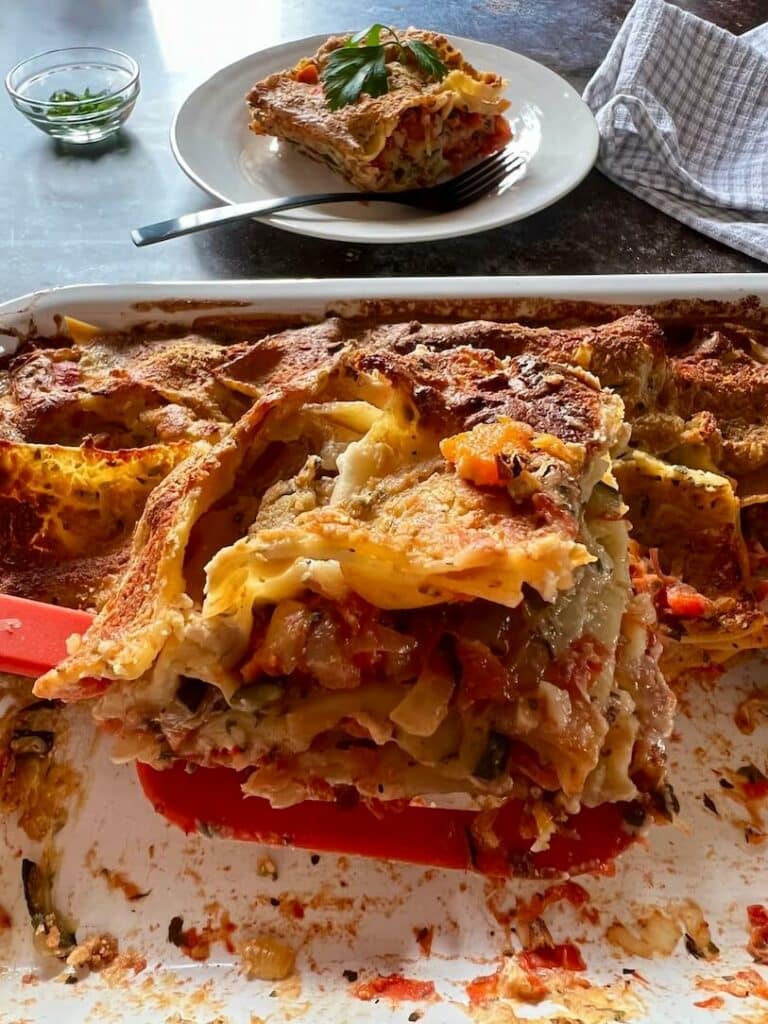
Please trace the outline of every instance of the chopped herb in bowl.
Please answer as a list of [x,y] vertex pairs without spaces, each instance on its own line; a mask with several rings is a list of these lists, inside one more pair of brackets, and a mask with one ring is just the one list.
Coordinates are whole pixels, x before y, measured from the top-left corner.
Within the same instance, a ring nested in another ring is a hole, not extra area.
[[58,105],[46,108],[45,114],[50,117],[87,116],[95,113],[111,111],[120,105],[121,101],[119,97],[109,95],[109,90],[103,89],[92,93],[87,86],[82,93],[78,94],[68,90],[57,90],[50,95],[49,102]]

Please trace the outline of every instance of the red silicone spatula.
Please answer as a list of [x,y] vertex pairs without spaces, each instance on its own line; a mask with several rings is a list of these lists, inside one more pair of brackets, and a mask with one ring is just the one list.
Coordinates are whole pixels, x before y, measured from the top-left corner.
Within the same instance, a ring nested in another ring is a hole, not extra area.
[[0,594],[0,672],[32,677],[37,677],[61,661],[66,654],[66,641],[69,636],[86,631],[93,617],[85,612]]
[[[522,835],[523,806],[520,801],[509,801],[499,812],[493,827],[500,844],[493,850],[477,846],[471,827],[477,812],[362,801],[347,807],[333,802],[307,801],[289,808],[275,809],[264,798],[243,796],[240,786],[248,774],[223,767],[190,769],[180,760],[166,770],[157,771],[145,764],[136,765],[142,790],[158,812],[188,833],[199,830],[229,838],[329,852],[351,854],[441,867],[474,870],[487,875],[549,875],[594,870],[606,865],[635,840],[635,833],[626,826],[627,804],[610,804],[584,809],[569,820],[567,827],[553,837],[547,850],[531,853],[532,840]],[[65,657],[67,637],[87,630],[92,618],[86,613],[0,594],[0,672],[36,677]]]

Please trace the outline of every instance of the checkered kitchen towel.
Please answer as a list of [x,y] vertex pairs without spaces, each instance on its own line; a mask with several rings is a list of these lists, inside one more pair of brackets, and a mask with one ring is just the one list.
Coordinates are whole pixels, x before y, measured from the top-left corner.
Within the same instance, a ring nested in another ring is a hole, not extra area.
[[662,0],[636,0],[599,70],[587,86],[583,97],[595,115],[601,136],[598,166],[610,179],[659,209],[699,231],[768,263],[768,23],[738,37]]

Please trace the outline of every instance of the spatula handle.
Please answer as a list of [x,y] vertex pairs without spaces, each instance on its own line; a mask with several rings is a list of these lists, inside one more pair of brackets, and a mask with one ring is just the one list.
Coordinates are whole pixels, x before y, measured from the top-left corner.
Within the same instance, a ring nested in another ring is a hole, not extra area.
[[0,594],[0,672],[32,677],[36,677],[58,664],[67,655],[66,640],[74,634],[82,634],[91,623],[92,617],[89,613]]

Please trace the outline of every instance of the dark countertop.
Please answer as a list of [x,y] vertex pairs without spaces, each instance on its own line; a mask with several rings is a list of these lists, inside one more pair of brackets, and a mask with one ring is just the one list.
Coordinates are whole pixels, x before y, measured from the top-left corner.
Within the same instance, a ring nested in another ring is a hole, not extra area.
[[[173,113],[190,90],[218,68],[255,50],[313,33],[360,27],[376,20],[397,24],[411,23],[500,44],[547,64],[580,90],[601,61],[631,4],[631,0],[427,0],[415,3],[331,1],[321,6],[306,0],[220,0],[219,4],[146,0],[95,3],[81,0],[21,0],[0,5],[0,62],[4,71],[23,58],[47,49],[84,44],[112,46],[132,54],[141,64],[143,89],[136,111],[115,144],[95,153],[54,143],[23,120],[4,95],[0,101],[0,228],[5,246],[0,300],[42,287],[80,282],[226,278],[334,276],[692,272],[764,271],[766,266],[690,230],[621,190],[594,170],[571,195],[529,219],[467,239],[399,246],[363,246],[305,238],[255,223],[219,229],[142,250],[135,249],[128,238],[128,228],[210,205],[209,198],[186,179],[172,157],[167,136]],[[688,0],[680,5],[738,33],[768,18],[768,0]]]

